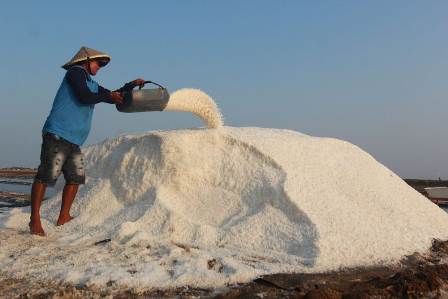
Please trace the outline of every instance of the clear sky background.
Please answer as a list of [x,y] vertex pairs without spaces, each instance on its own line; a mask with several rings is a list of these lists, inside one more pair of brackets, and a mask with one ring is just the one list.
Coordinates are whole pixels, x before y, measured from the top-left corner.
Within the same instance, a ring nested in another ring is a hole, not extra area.
[[[285,128],[316,136],[324,136],[347,140],[361,147],[400,176],[410,178],[448,178],[448,81],[448,1],[271,1],[74,1],[11,1],[3,3],[0,12],[0,101],[0,166],[38,167],[41,139],[40,132],[64,73],[60,66],[69,60],[83,45],[107,52],[113,57],[111,63],[94,78],[106,88],[114,89],[131,80],[140,77],[162,83],[171,91],[185,87],[200,88],[213,97],[221,109],[227,125]],[[95,107],[93,126],[87,144],[95,143],[118,134],[203,126],[201,122],[188,113],[158,112],[127,114],[116,112],[114,105],[100,104]]]

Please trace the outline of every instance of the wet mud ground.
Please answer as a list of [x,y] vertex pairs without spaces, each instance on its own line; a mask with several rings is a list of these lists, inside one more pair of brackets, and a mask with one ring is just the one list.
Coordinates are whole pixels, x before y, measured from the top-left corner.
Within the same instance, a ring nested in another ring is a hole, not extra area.
[[[414,254],[405,258],[394,266],[370,268],[345,269],[337,272],[314,274],[287,273],[264,276],[248,283],[233,285],[217,289],[202,289],[185,287],[172,289],[132,289],[112,284],[102,288],[88,285],[78,285],[68,284],[61,281],[42,281],[32,277],[26,277],[18,279],[9,277],[0,271],[0,298],[219,298],[223,299],[238,298],[448,298],[448,241],[434,240],[431,249],[425,254]],[[0,202],[6,202],[8,207],[24,206],[29,204],[29,195],[10,192],[0,192]],[[18,175],[16,170],[7,172],[8,176],[4,176],[0,168],[0,177],[29,178],[33,175],[32,170],[25,169],[24,173]]]

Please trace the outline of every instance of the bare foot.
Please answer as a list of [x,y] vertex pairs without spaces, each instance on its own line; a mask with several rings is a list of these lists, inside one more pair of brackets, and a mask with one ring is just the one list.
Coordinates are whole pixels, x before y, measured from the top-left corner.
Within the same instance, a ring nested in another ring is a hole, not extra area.
[[63,225],[68,222],[72,220],[73,219],[75,218],[69,215],[68,217],[64,216],[60,216],[57,221],[57,226],[59,226]]
[[47,236],[46,235],[43,229],[40,221],[30,221],[29,224],[30,229],[30,233],[34,235],[45,236]]

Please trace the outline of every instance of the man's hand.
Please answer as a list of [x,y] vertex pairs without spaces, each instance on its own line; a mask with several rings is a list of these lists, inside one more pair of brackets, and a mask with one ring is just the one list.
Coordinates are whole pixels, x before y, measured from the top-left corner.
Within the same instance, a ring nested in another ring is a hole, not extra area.
[[131,82],[135,85],[133,86],[139,86],[140,90],[144,85],[145,80],[140,78],[139,78],[134,80]]
[[123,96],[118,92],[112,91],[110,94],[112,101],[116,104],[122,104],[124,99],[123,100]]

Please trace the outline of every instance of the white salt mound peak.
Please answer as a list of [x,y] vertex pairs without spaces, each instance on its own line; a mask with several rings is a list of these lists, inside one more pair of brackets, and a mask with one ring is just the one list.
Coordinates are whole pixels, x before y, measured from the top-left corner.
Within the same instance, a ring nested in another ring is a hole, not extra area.
[[200,118],[205,124],[209,128],[220,128],[223,124],[223,118],[217,106],[211,97],[202,91],[197,89],[185,88],[176,91],[170,95],[167,105],[164,110],[167,111],[179,111],[188,112],[192,113]]
[[[392,264],[409,254],[427,251],[433,238],[447,239],[448,215],[409,186],[391,171],[355,145],[337,139],[312,137],[289,130],[222,127],[214,130],[200,129],[148,132],[143,134],[121,136],[84,149],[88,172],[87,184],[81,188],[72,208],[74,220],[60,227],[54,226],[59,212],[61,192],[42,204],[43,225],[49,237],[43,238],[27,235],[30,208],[14,209],[0,217],[2,243],[0,247],[0,267],[5,274],[18,277],[29,276],[39,278],[97,285],[115,284],[138,288],[183,286],[212,287],[251,280],[261,275],[284,272],[319,272],[337,270],[342,268]],[[57,188],[62,189],[64,180],[60,180]],[[112,239],[103,243],[93,244],[104,239]]]

